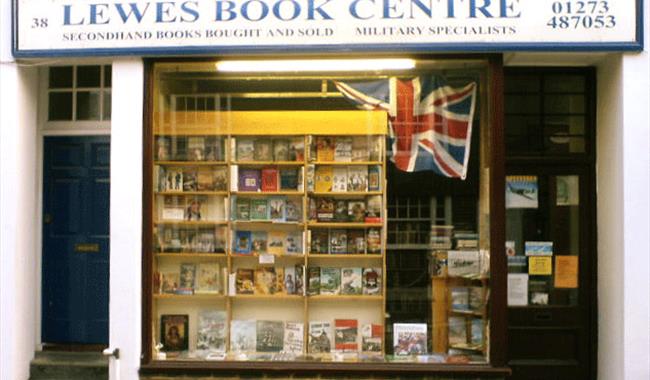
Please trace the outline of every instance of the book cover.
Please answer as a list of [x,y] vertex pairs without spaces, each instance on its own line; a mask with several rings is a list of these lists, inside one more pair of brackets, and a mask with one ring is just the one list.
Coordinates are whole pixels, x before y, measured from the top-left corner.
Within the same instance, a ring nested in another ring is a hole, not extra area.
[[275,293],[286,294],[286,290],[284,285],[285,275],[284,271],[284,267],[276,267],[274,268],[275,272],[275,277],[276,281],[275,286]]
[[304,152],[305,146],[303,137],[295,137],[290,139],[289,144],[289,161],[303,161],[305,158]]
[[376,228],[371,228],[367,230],[366,241],[367,254],[381,254],[381,234],[380,229]]
[[469,303],[469,295],[467,287],[453,287],[449,289],[450,297],[451,311],[463,312],[470,310]]
[[334,350],[341,352],[354,352],[358,351],[358,321],[355,319],[335,319],[334,324],[335,329],[334,334]]
[[283,283],[283,289],[286,294],[291,295],[297,294],[296,291],[296,275],[295,266],[285,266],[283,272],[284,272]]
[[279,173],[280,181],[280,190],[287,191],[298,191],[298,185],[299,169],[291,168],[287,168],[285,169],[280,169]]
[[255,352],[256,348],[256,336],[257,326],[255,320],[232,320],[230,326],[230,350],[233,352]]
[[335,147],[334,138],[329,136],[317,136],[316,139],[316,160],[320,162],[330,162],[334,161]]
[[379,324],[364,324],[361,328],[362,345],[360,349],[364,352],[379,353],[382,353],[384,331],[383,330],[383,326]]
[[254,140],[254,161],[273,161],[272,140],[265,138],[259,138]]
[[267,247],[268,235],[266,231],[253,231],[251,235],[251,252],[255,254],[263,254],[267,252]]
[[335,203],[333,198],[318,198],[316,201],[316,216],[318,222],[330,222],[334,220]]
[[329,246],[331,254],[340,254],[347,253],[347,231],[342,229],[334,229],[330,231],[330,244]]
[[278,169],[274,167],[266,167],[261,170],[261,191],[266,192],[274,192],[278,191]]
[[157,165],[155,165],[153,171],[153,176],[154,190],[159,192],[163,192],[167,191],[167,180],[165,167]]
[[[322,267],[320,270],[320,295],[336,295],[340,294],[341,286],[341,272],[340,268],[326,267]],[[311,277],[310,280],[311,283]]]
[[228,171],[227,167],[218,167],[213,170],[213,184],[212,191],[227,191],[228,187]]
[[381,167],[377,165],[373,165],[368,167],[368,191],[381,191]]
[[254,270],[250,269],[238,268],[236,271],[235,281],[236,287],[236,294],[254,294],[255,289],[254,278]]
[[334,161],[341,162],[352,162],[352,138],[347,136],[340,136],[335,139]]
[[172,221],[177,220],[179,221],[184,219],[185,215],[185,200],[183,197],[171,196],[165,196],[162,211],[162,220],[168,221]]
[[333,220],[337,222],[347,222],[349,218],[348,217],[348,202],[347,200],[339,199],[335,199],[334,202],[334,213]]
[[295,294],[302,295],[306,294],[305,293],[305,282],[306,284],[305,275],[305,269],[304,265],[294,265],[295,273],[294,281],[295,285]]
[[234,249],[235,253],[240,254],[250,254],[252,249],[252,236],[251,231],[235,231],[235,238]]
[[161,272],[161,293],[166,294],[175,294],[179,285],[180,277],[179,272]]
[[331,192],[347,192],[347,175],[348,171],[346,166],[338,166],[333,168],[332,173],[332,187]]
[[260,170],[256,169],[240,169],[239,172],[238,187],[238,191],[256,192],[260,190],[261,182],[260,175]]
[[362,272],[362,293],[365,295],[382,295],[382,268],[376,267],[378,268],[364,268]]
[[254,161],[254,143],[253,139],[238,139],[237,144],[237,161]]
[[253,198],[251,201],[251,205],[250,220],[259,220],[264,221],[269,219],[268,202],[266,198]]
[[318,166],[315,170],[314,187],[314,191],[320,193],[331,192],[333,183],[333,174],[334,172],[332,166]]
[[183,180],[182,191],[187,192],[193,192],[197,191],[197,173],[196,169],[184,169],[182,176]]
[[382,152],[384,151],[382,142],[385,138],[381,136],[375,136],[369,138],[368,143],[369,157],[370,161],[382,161]]
[[214,191],[214,181],[213,172],[209,170],[197,170],[197,191]]
[[268,199],[269,219],[274,222],[286,222],[286,209],[285,211],[286,203],[286,197],[278,196],[276,197],[271,197]]
[[282,231],[268,231],[268,244],[267,250],[269,254],[277,255],[281,255],[285,254],[285,243],[286,233]]
[[182,169],[174,168],[168,168],[166,172],[166,182],[165,191],[183,191],[183,173]]
[[285,235],[285,241],[284,246],[285,250],[285,254],[290,255],[303,255],[303,247],[302,240],[303,232],[290,232]]
[[311,231],[311,236],[310,253],[315,254],[329,254],[329,235],[327,229],[316,229]]
[[242,221],[246,221],[250,220],[250,208],[251,206],[250,199],[244,198],[236,197],[235,214],[235,220]]
[[311,192],[315,191],[315,165],[311,164],[308,164],[306,168],[306,191]]
[[202,356],[215,352],[226,352],[227,321],[226,311],[206,310],[201,310],[198,315],[197,336],[197,350],[206,353],[201,355]]
[[368,136],[354,136],[352,139],[352,162],[366,162],[370,160],[370,156],[368,140]]
[[205,141],[205,160],[210,161],[225,161],[224,148],[224,139],[219,137],[213,136],[208,136]]
[[484,324],[482,319],[474,318],[471,321],[471,327],[470,344],[473,346],[482,346],[484,341]]
[[254,273],[255,279],[254,277],[255,294],[268,295],[274,294],[276,291],[276,284],[277,280],[276,277],[275,268],[271,267],[263,267],[255,269]]
[[483,312],[485,307],[485,290],[481,287],[468,287],[468,301],[469,309],[475,312]]
[[172,137],[172,154],[171,159],[175,161],[188,161],[188,142],[186,137]]
[[[187,202],[184,213],[184,220],[191,221],[200,221],[204,219],[202,216],[203,209],[203,205],[207,198],[203,197],[190,197],[186,199]],[[204,218],[207,220],[208,218]]]
[[294,354],[302,354],[304,349],[304,327],[303,323],[297,322],[286,322],[284,328],[284,335],[283,352]]
[[189,315],[163,314],[161,317],[160,329],[161,329],[160,335],[162,347],[160,351],[167,352],[179,352],[188,350],[189,334]]
[[274,321],[258,320],[256,324],[256,348],[257,352],[279,352],[283,350],[284,334],[284,322],[280,321]]
[[362,200],[350,200],[348,203],[348,219],[350,222],[361,223],[365,223],[366,211],[366,203]]
[[221,269],[219,263],[215,262],[200,262],[197,267],[197,280],[196,293],[211,293],[215,294],[220,293],[220,279]]
[[449,345],[458,345],[463,346],[467,344],[467,330],[466,319],[463,317],[455,316],[451,316],[448,320],[448,335]]
[[275,161],[289,161],[289,140],[285,139],[275,139],[273,142],[273,156]]
[[357,267],[353,267],[347,268],[343,267],[345,268],[341,268],[341,294],[350,295],[361,295],[363,290],[362,283],[362,268]]
[[321,282],[320,267],[309,267],[307,273],[307,295],[316,295],[320,294],[320,284]]
[[287,198],[285,206],[285,218],[287,222],[298,222],[302,221],[302,199],[298,198]]
[[421,355],[427,353],[427,324],[423,323],[397,323],[393,325],[393,332],[394,354],[398,356],[413,355]]
[[164,136],[158,136],[155,141],[155,153],[156,151],[155,159],[161,161],[166,161],[171,159],[171,141],[170,137]]
[[347,234],[348,246],[347,253],[354,254],[365,254],[366,250],[366,244],[365,231],[362,229],[350,229]]
[[382,198],[379,194],[374,196],[370,196],[366,198],[365,217],[365,223],[382,223],[382,217],[381,213],[382,209]]
[[368,190],[368,170],[367,166],[356,166],[352,165],[348,167],[348,182],[347,187],[348,191],[353,192],[364,192]]
[[193,294],[194,292],[196,280],[196,264],[192,263],[182,263],[180,269],[180,279],[179,286],[177,290],[177,294]]
[[480,260],[478,251],[448,251],[447,263],[449,276],[465,277],[478,276],[480,273]]
[[322,353],[330,353],[332,345],[332,335],[330,322],[320,321],[310,321],[309,324],[308,349],[309,353],[315,354]]
[[190,161],[201,161],[205,160],[205,138],[202,136],[188,136],[187,139],[187,159]]

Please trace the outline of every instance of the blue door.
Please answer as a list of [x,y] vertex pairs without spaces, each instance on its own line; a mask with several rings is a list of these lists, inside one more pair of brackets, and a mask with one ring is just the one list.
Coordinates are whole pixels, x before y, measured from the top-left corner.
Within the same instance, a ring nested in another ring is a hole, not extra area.
[[43,234],[42,287],[42,343],[75,344],[108,344],[109,242],[109,190],[110,140],[108,136],[46,137],[44,143]]

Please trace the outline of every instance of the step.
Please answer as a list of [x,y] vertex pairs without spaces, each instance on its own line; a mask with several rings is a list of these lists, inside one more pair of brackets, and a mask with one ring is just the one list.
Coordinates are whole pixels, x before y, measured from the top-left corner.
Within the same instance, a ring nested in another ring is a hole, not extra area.
[[30,380],[101,380],[108,379],[108,358],[99,353],[77,352],[61,352],[48,351],[44,352],[36,352],[35,358],[31,361],[30,368]]

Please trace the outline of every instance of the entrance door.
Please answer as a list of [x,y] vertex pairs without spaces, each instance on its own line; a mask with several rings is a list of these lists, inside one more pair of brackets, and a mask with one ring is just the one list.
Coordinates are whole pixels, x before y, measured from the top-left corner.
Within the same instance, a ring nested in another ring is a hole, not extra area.
[[110,153],[108,136],[87,137],[46,137],[44,143],[43,231],[42,294],[42,342],[47,343],[72,344],[108,344],[109,242],[109,173]]

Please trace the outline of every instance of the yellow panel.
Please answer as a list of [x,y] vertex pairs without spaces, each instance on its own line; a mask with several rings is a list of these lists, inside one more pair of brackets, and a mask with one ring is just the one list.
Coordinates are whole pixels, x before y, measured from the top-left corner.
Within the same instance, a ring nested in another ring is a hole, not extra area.
[[154,134],[195,135],[207,134],[238,135],[302,135],[306,134],[319,135],[387,135],[387,114],[383,111],[234,111],[228,112],[204,111],[202,112],[169,112],[154,118]]

